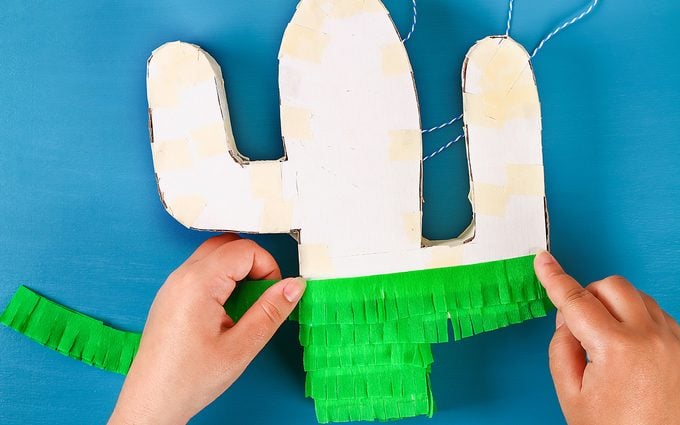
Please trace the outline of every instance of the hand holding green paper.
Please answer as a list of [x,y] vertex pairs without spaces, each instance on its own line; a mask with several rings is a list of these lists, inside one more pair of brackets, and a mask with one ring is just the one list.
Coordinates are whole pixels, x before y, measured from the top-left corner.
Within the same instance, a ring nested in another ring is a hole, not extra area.
[[[280,279],[278,268],[271,256],[253,243],[225,235],[207,241],[170,277],[157,296],[145,328],[140,349],[127,378],[110,424],[169,424],[184,423],[233,383],[292,309],[305,284],[297,279],[287,279],[271,287],[236,325],[220,306],[234,288],[235,279],[248,275],[254,278]],[[680,409],[680,370],[676,367],[680,354],[680,326],[650,298],[619,277],[608,278],[590,285],[585,289],[565,273],[551,255],[546,252],[538,255],[535,261],[537,273],[558,309],[557,328],[550,346],[550,367],[565,416],[570,425],[620,425],[624,424],[671,425],[678,422],[677,413]]]
[[305,290],[305,282],[298,278],[283,279],[265,291],[236,324],[222,307],[233,291],[237,282],[246,278],[281,280],[279,267],[271,255],[252,241],[228,234],[207,241],[170,276],[158,293],[150,311],[138,352],[128,374],[110,424],[152,424],[156,425],[185,423],[228,388],[240,375],[292,311]]

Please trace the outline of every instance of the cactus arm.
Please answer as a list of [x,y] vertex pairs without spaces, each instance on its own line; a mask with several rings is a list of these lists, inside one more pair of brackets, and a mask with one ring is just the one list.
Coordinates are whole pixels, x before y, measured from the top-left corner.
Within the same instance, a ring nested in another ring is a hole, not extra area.
[[148,61],[147,74],[147,88],[152,152],[160,196],[167,211],[186,227],[204,230],[274,233],[286,233],[294,228],[292,224],[294,189],[287,188],[285,159],[252,162],[238,152],[232,132],[223,80],[220,68],[213,58],[199,47],[188,43],[172,42],[163,45],[154,51]]
[[479,41],[468,51],[462,71],[464,116],[470,175],[470,197],[474,214],[473,224],[456,240],[431,242],[436,265],[443,266],[472,263],[527,255],[547,247],[547,221],[541,139],[541,115],[538,94],[529,55],[523,47],[507,36],[491,36]]

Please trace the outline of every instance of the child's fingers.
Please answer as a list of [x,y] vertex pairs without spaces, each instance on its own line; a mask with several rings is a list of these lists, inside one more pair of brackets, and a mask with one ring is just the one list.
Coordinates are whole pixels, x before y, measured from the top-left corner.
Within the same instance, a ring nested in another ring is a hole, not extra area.
[[280,279],[280,270],[276,261],[270,253],[253,241],[248,239],[240,239],[223,245],[216,249],[201,261],[202,265],[217,269],[233,280],[238,282],[248,277],[252,279]]
[[202,243],[187,259],[183,264],[189,264],[200,260],[204,258],[216,249],[225,244],[236,240],[241,239],[239,235],[231,233],[225,233],[220,235],[209,238]]
[[618,322],[607,310],[601,302],[590,292],[584,289],[579,283],[566,273],[552,256],[545,251],[538,254],[535,259],[534,265],[537,276],[545,288],[550,299],[557,308],[562,312],[565,321],[574,336],[588,349],[589,344],[595,344],[600,340],[603,331],[613,328]]
[[619,321],[634,324],[649,322],[651,316],[638,290],[624,278],[620,276],[611,276],[606,278],[592,283],[585,288],[593,293],[614,317]]
[[253,279],[280,279],[280,270],[275,260],[270,253],[251,240],[245,239],[239,239],[219,246],[202,259],[191,264],[185,272],[185,279],[196,283],[205,285],[210,290],[212,295],[222,306],[231,294],[237,282],[249,276]]
[[557,328],[549,346],[549,360],[550,368],[556,391],[560,400],[564,400],[577,396],[580,392],[582,385],[583,376],[586,365],[586,353],[580,343],[565,323]]
[[305,281],[301,278],[288,278],[277,283],[266,290],[225,336],[228,345],[238,342],[239,348],[239,355],[244,367],[257,355],[272,337],[276,331],[292,312],[302,295],[306,287]]

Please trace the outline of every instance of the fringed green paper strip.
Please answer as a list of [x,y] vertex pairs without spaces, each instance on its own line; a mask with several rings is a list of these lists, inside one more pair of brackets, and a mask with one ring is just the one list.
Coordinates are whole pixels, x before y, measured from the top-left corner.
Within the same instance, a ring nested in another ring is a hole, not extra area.
[[60,305],[37,294],[24,286],[20,286],[0,318],[1,323],[23,334],[41,344],[73,358],[102,369],[122,374],[127,373],[138,348],[141,334],[121,331],[105,325],[103,322],[84,315]]
[[304,370],[309,372],[331,368],[348,368],[373,365],[385,366],[392,365],[407,365],[427,367],[433,363],[433,358],[430,344],[420,344],[398,343],[396,344],[376,344],[336,346],[313,345],[305,347],[303,360]]
[[[319,422],[377,419],[383,420],[420,415],[431,415],[434,408],[429,380],[431,351],[429,344],[449,341],[448,322],[451,321],[455,340],[545,315],[551,305],[533,270],[533,255],[487,263],[365,277],[312,281],[300,303],[297,315],[300,325],[300,342],[304,347],[307,395],[314,399]],[[420,349],[418,357],[406,354]]]
[[[363,277],[307,281],[307,290],[291,318],[300,322],[300,341],[304,348],[305,393],[314,399],[319,423],[361,420],[388,420],[420,415],[431,416],[435,409],[429,377],[433,361],[430,343],[448,342],[450,320],[455,340],[545,315],[552,306],[533,271],[533,256],[470,265]],[[53,349],[103,369],[125,374],[137,350],[140,334],[117,331],[98,321],[61,306],[21,286],[0,318],[2,323]],[[274,281],[257,281],[238,284],[225,306],[227,312],[236,322]]]

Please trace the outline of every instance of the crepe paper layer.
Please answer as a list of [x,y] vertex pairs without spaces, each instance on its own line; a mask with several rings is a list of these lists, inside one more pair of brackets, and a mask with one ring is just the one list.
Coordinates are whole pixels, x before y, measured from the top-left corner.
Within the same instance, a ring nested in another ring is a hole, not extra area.
[[416,344],[402,343],[392,344],[386,343],[384,344],[350,345],[346,346],[333,346],[313,345],[305,347],[303,361],[304,369],[309,372],[331,368],[350,368],[359,366],[376,365],[384,366],[393,365],[408,365],[426,367],[434,363],[430,344]]
[[[552,307],[533,270],[533,255],[478,264],[354,278],[311,280],[298,307],[291,316],[300,322],[300,341],[304,348],[304,368],[306,372],[306,395],[314,399],[319,423],[374,419],[385,420],[420,415],[431,415],[435,409],[428,378],[433,360],[430,343],[448,342],[450,320],[454,341],[545,315]],[[239,285],[225,307],[232,317],[237,318],[274,282],[261,281]]]
[[69,309],[39,295],[22,285],[14,295],[0,318],[1,323],[23,334],[41,344],[68,356],[104,370],[123,374],[127,373],[138,348],[141,334],[121,331],[105,325],[103,322]]
[[434,406],[429,376],[432,362],[431,343],[448,341],[450,319],[455,340],[545,315],[551,305],[533,270],[533,255],[479,264],[345,279],[317,280],[311,282],[298,308],[297,317],[300,323],[300,341],[304,348],[304,365],[307,372],[306,395],[314,398],[318,421],[322,423],[355,420],[381,420],[433,414]]
[[[317,418],[320,423],[362,420],[387,420],[420,415],[432,415],[435,409],[429,376],[433,362],[431,344],[448,341],[450,320],[455,340],[545,315],[552,306],[533,271],[533,255],[471,265],[363,277],[307,281],[307,290],[291,318],[300,322],[300,341],[304,348],[305,395],[314,399]],[[49,300],[21,286],[0,318],[0,322],[61,353],[103,369],[123,374],[127,373],[140,341],[140,334],[119,331]],[[252,281],[239,284],[224,306],[227,312],[236,322],[274,281]]]

